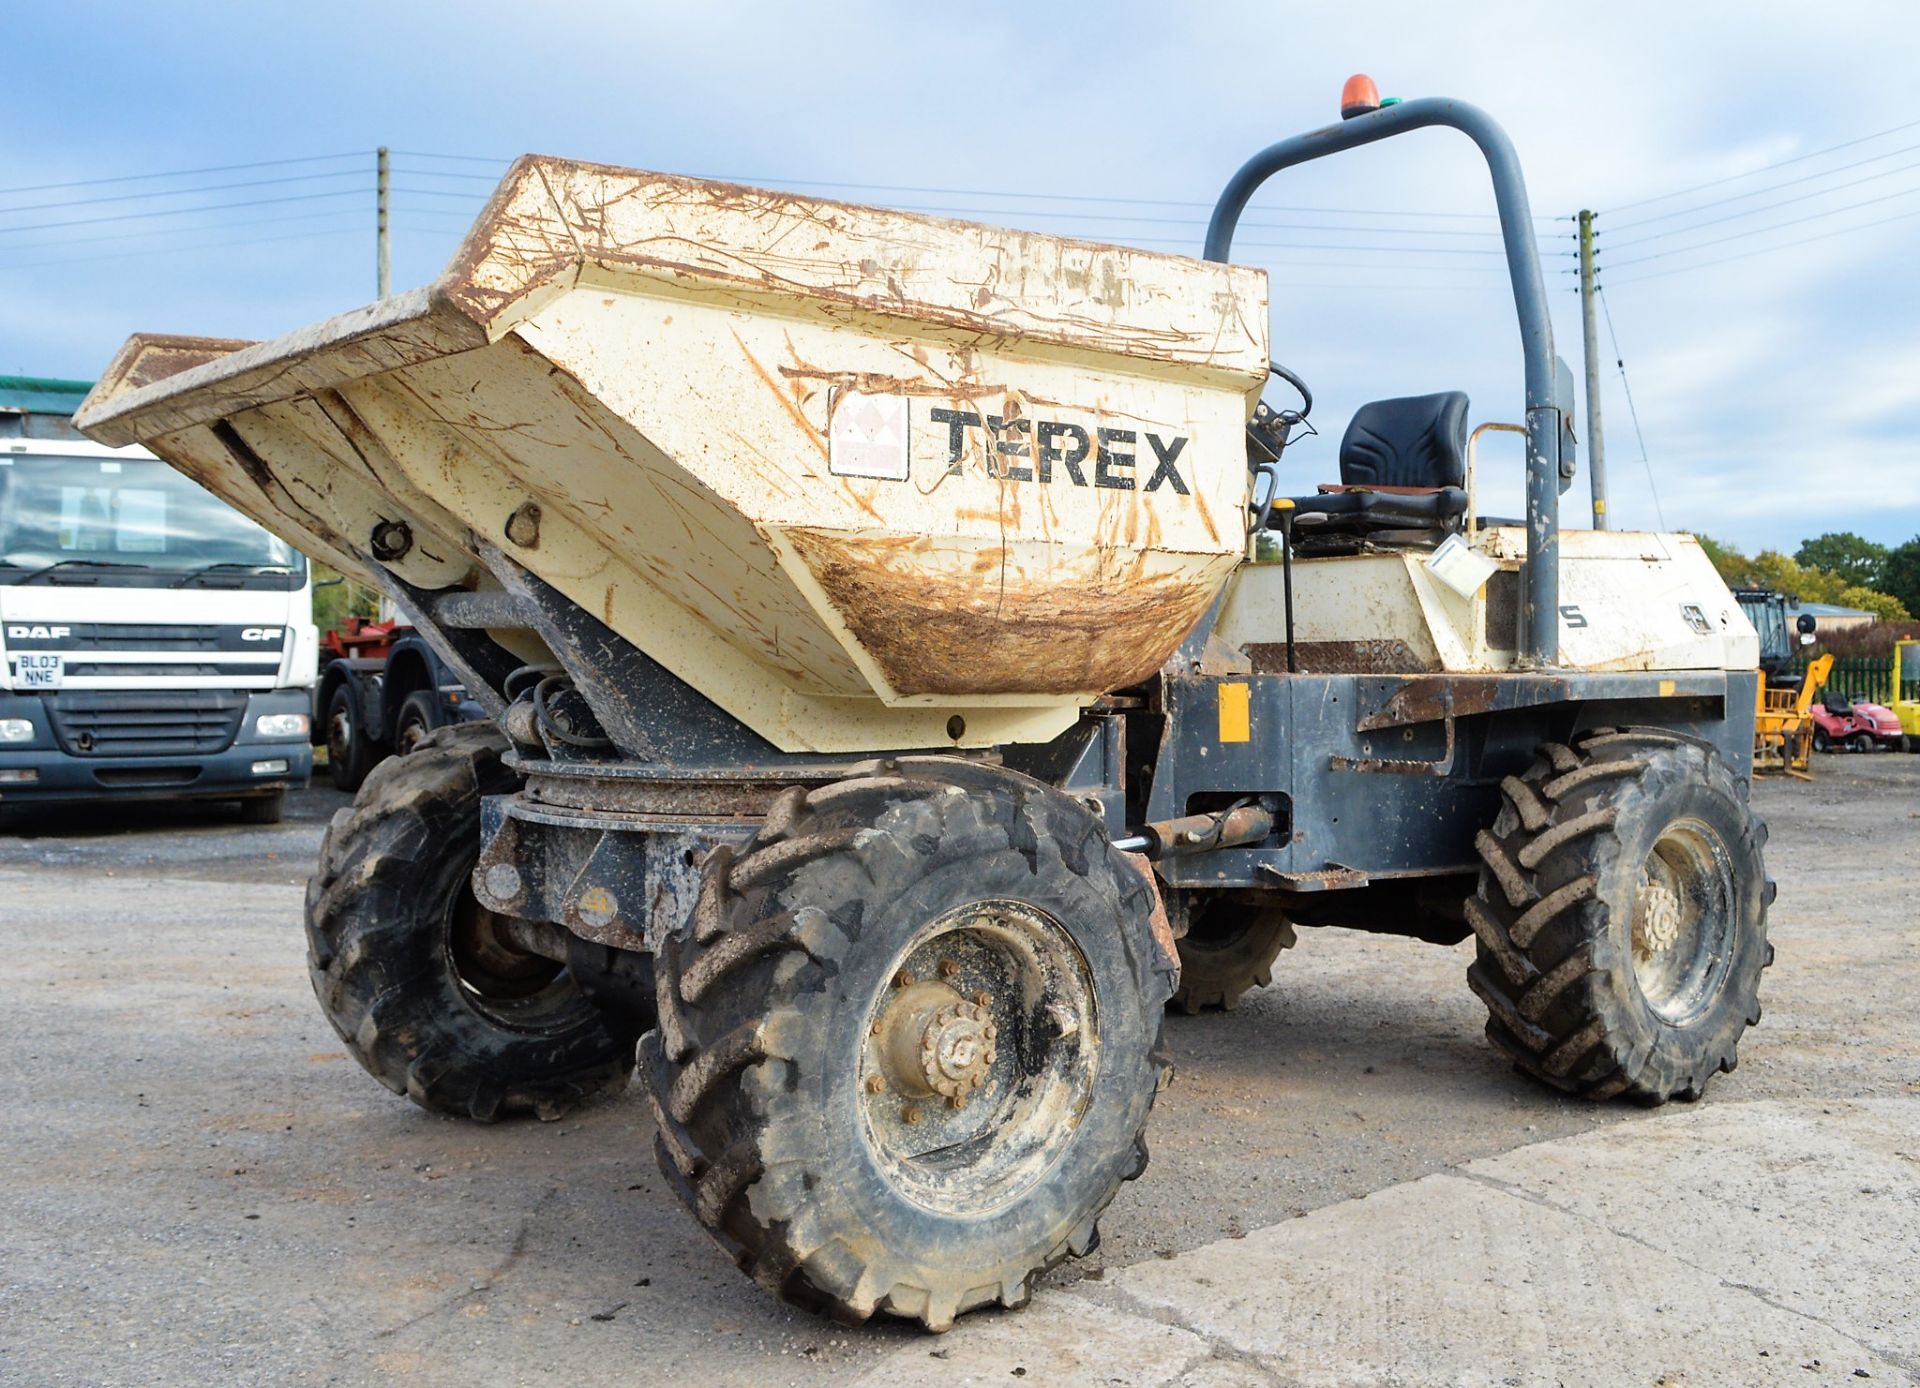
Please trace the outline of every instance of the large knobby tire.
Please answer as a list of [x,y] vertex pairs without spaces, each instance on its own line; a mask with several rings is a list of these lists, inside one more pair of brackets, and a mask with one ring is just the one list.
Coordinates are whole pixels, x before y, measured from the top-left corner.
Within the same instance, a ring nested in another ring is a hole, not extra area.
[[1657,728],[1591,731],[1568,745],[1546,744],[1526,774],[1503,781],[1503,809],[1477,843],[1484,870],[1466,912],[1478,941],[1468,983],[1489,1009],[1488,1036],[1524,1070],[1561,1089],[1598,1100],[1621,1094],[1651,1103],[1700,1097],[1713,1073],[1734,1069],[1738,1039],[1760,1017],[1759,982],[1774,953],[1766,937],[1766,913],[1774,892],[1762,863],[1766,831],[1719,754],[1706,745]]
[[351,686],[342,682],[330,695],[326,712],[326,739],[329,775],[337,789],[350,793],[356,792],[380,757],[380,750],[364,726],[358,701]]
[[655,1111],[661,1167],[707,1231],[762,1286],[789,1301],[852,1321],[885,1311],[940,1330],[974,1306],[1025,1304],[1036,1275],[1097,1245],[1096,1220],[1121,1185],[1145,1169],[1144,1123],[1167,1067],[1158,1041],[1175,962],[1155,940],[1153,887],[1142,869],[1112,847],[1101,824],[1063,793],[1014,773],[933,757],[880,763],[825,789],[785,791],[748,845],[709,854],[693,920],[662,943],[657,959],[659,1029],[642,1042],[642,1073]]
[[633,1069],[637,1036],[595,1008],[562,966],[504,942],[472,894],[469,877],[479,854],[481,797],[514,791],[519,780],[500,760],[508,743],[491,723],[473,722],[442,729],[422,741],[410,757],[386,759],[369,774],[353,806],[336,814],[322,845],[320,869],[308,886],[306,913],[311,978],[323,1011],[351,1053],[380,1082],[431,1111],[486,1121],[517,1111],[555,1119],[583,1100],[623,1087]]
[[1250,905],[1230,898],[1213,898],[1194,910],[1187,933],[1179,939],[1180,978],[1172,1002],[1190,1015],[1208,1008],[1235,1010],[1245,992],[1272,984],[1272,966],[1280,953],[1296,944],[1295,927],[1277,908]]

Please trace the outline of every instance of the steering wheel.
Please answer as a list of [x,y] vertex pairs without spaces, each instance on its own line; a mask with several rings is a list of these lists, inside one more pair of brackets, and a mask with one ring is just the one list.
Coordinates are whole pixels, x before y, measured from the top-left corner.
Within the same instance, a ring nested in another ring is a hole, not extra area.
[[1306,421],[1314,403],[1311,391],[1296,373],[1270,360],[1269,371],[1292,387],[1302,400],[1299,408],[1275,410],[1262,399],[1258,401],[1248,428],[1250,467],[1257,477],[1264,476],[1268,480],[1267,499],[1254,507],[1253,532],[1264,530],[1269,519],[1278,486],[1278,463],[1293,430]]
[[1297,374],[1276,362],[1269,361],[1269,371],[1292,387],[1302,400],[1300,409],[1275,412],[1277,416],[1284,417],[1291,416],[1290,423],[1304,422],[1312,410],[1313,400],[1311,391]]

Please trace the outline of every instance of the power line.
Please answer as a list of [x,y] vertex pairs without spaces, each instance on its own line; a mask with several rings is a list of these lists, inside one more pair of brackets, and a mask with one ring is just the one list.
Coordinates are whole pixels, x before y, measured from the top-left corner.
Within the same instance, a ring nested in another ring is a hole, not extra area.
[[0,196],[169,178],[186,177],[208,174],[332,161],[350,158],[364,158],[369,151],[353,151],[336,154],[260,161],[164,172],[98,178],[0,189]]
[[1718,225],[1834,194],[1856,186],[1919,168],[1920,161],[1914,161],[1880,173],[1849,181],[1830,188],[1798,195],[1775,202],[1699,222],[1688,226],[1655,233],[1612,245],[1609,249],[1618,250],[1675,236],[1684,235]]
[[[1205,219],[1174,218],[990,207],[966,207],[938,204],[898,204],[893,210],[925,214],[958,215],[971,218],[1002,217],[1013,219],[1037,218],[1067,222],[1133,225],[1205,225]],[[1241,224],[1258,229],[1312,233],[1350,233],[1364,235],[1479,235],[1473,233],[1328,224],[1249,222]],[[1505,256],[1504,249],[1409,246],[1323,245],[1300,243],[1303,248],[1352,250],[1366,252],[1405,252],[1429,255]],[[456,191],[397,186],[394,193],[477,202],[485,195]],[[1546,256],[1573,256],[1574,251],[1545,251]],[[1248,241],[1240,244],[1273,246],[1286,243]],[[1177,244],[1190,244],[1185,238]]]
[[220,184],[60,201],[5,208],[0,208],[0,216],[70,207],[120,203],[159,198],[188,196],[203,193],[363,176],[361,170],[341,170],[331,172],[239,181]]
[[1625,211],[1735,182],[1863,144],[1920,126],[1920,120],[1914,120],[1868,135],[1846,141],[1753,170],[1708,181],[1672,192],[1618,205],[1607,210],[1609,214]]
[[1624,231],[1709,209],[1832,176],[1903,154],[1920,150],[1920,144],[1913,144],[1830,169],[1787,180],[1745,193],[1733,195],[1627,223],[1612,229],[1617,232]]
[[225,248],[246,247],[295,240],[313,239],[321,237],[364,234],[363,227],[343,227],[305,232],[291,233],[267,237],[211,242],[198,242],[179,246],[105,253],[96,255],[50,259],[10,264],[7,269],[39,268],[127,258],[175,254]]
[[1920,193],[1920,185],[1878,197],[1745,232],[1737,233],[1614,263],[1610,268],[1619,269],[1744,239],[1749,236],[1763,234],[1814,221],[1849,211]]
[[1602,290],[1596,288],[1596,296],[1600,299],[1624,392],[1661,530],[1664,534],[1668,528],[1665,520],[1636,407],[1633,399],[1609,306]]
[[1920,217],[1920,209],[1845,227],[1837,228],[1791,241],[1757,248],[1736,254],[1720,256],[1704,264],[1687,265],[1648,272],[1622,280],[1608,280],[1613,285],[1630,284],[1661,277],[1719,265],[1809,244],[1858,231]]
[[366,189],[346,189],[334,191],[231,202],[184,208],[156,210],[58,222],[0,228],[0,234],[82,226],[183,215],[200,212],[253,207],[353,196],[365,196]]
[[[1214,202],[1094,195],[840,182],[739,175],[686,175],[723,182],[791,188],[814,188],[913,194],[917,196],[965,197],[1098,203],[1132,206],[1213,209]],[[1497,214],[1427,211],[1295,206],[1279,206],[1266,210],[1290,214],[1316,214],[1480,220],[1497,220]],[[504,168],[513,161],[465,155],[435,154],[394,150],[395,157],[432,158],[491,164]],[[1566,219],[1535,213],[1535,222],[1554,222]],[[487,176],[440,173],[441,177],[483,179]]]
[[234,219],[197,226],[152,228],[88,237],[54,239],[10,245],[5,249],[9,255],[36,250],[100,244],[204,232],[219,232],[241,227],[321,220],[346,216],[364,217],[359,210],[341,208],[329,210],[311,209],[290,214],[265,217]]

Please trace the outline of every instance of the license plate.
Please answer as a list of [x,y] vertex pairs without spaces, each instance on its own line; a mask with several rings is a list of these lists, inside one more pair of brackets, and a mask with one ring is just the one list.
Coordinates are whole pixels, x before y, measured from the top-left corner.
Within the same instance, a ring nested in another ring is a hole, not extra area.
[[63,680],[63,657],[57,654],[35,653],[19,653],[14,657],[16,662],[16,687],[24,689],[59,689]]

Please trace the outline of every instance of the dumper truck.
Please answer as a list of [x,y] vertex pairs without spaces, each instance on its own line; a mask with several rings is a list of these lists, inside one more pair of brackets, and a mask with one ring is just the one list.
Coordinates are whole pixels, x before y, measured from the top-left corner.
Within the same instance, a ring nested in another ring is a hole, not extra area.
[[[1557,358],[1526,193],[1512,144],[1485,112],[1450,99],[1385,102],[1356,81],[1338,123],[1270,146],[1232,177],[1196,259],[548,156],[517,161],[437,282],[276,340],[246,346],[134,336],[80,415],[97,439],[142,443],[308,552],[392,595],[489,714],[378,766],[329,830],[307,898],[309,965],[320,1004],[347,1047],[382,1084],[441,1114],[555,1116],[639,1077],[662,1171],[695,1220],[770,1293],[851,1320],[887,1312],[939,1330],[973,1307],[1023,1305],[1046,1269],[1095,1247],[1099,1214],[1147,1161],[1146,1119],[1170,1072],[1162,1020],[1172,999],[1211,1008],[1264,981],[1297,926],[1345,926],[1476,946],[1467,976],[1498,1052],[1553,1087],[1584,1098],[1693,1099],[1735,1062],[1769,960],[1764,830],[1748,803],[1757,638],[1692,537],[1561,528],[1558,500],[1575,473],[1569,374]],[[1519,388],[1493,421],[1525,434],[1526,515],[1503,521],[1477,511],[1469,400],[1444,388],[1362,406],[1332,457],[1306,456],[1310,342],[1272,359],[1266,275],[1232,261],[1233,229],[1256,188],[1300,163],[1430,127],[1464,133],[1486,158],[1520,333]]]

